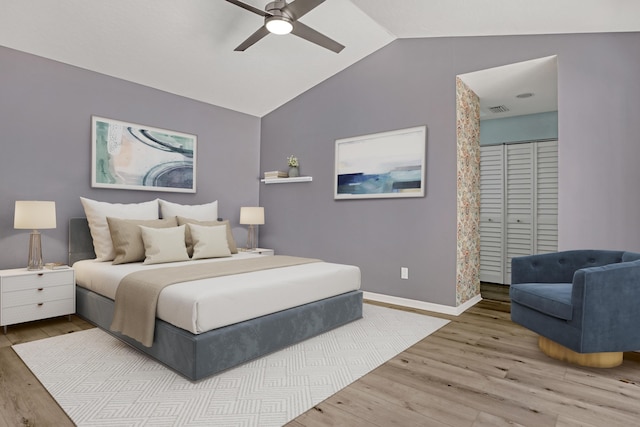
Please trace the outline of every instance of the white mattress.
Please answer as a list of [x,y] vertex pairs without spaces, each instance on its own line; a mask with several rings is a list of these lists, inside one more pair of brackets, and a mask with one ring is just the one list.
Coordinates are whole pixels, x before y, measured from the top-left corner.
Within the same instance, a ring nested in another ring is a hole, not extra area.
[[[157,308],[157,317],[176,326],[196,334],[344,293],[360,289],[360,271],[358,267],[324,262],[314,263],[181,283],[164,288],[159,297]],[[229,258],[222,258],[153,265],[145,265],[137,263],[114,265],[110,262],[97,262],[93,260],[85,260],[74,263],[77,284],[111,299],[115,299],[116,290],[121,279],[128,274],[141,270],[187,265],[195,263],[228,261],[234,259],[261,256],[241,252]]]

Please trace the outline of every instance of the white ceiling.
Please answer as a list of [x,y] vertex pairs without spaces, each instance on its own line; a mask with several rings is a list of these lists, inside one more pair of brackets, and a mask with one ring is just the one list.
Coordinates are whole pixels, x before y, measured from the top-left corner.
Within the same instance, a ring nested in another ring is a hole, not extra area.
[[[557,56],[551,56],[478,71],[458,76],[480,97],[480,119],[484,120],[553,111],[557,111]],[[490,109],[494,107],[504,107],[507,111],[495,112]],[[516,95],[531,95],[528,97],[521,98]]]
[[[262,18],[223,0],[0,0],[0,45],[30,53],[230,109],[261,117],[305,91],[398,38],[485,35],[640,31],[640,1],[629,0],[327,0],[300,20],[346,46],[342,53],[336,54],[294,36],[268,36],[244,52],[233,52],[234,48],[262,25]],[[245,0],[249,4],[262,10],[268,0]]]

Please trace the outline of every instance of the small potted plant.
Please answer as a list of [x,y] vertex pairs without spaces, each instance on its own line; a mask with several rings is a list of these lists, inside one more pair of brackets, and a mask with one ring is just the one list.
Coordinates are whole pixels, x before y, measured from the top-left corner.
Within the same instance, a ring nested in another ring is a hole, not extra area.
[[292,155],[288,157],[287,156],[288,166],[289,166],[288,175],[290,177],[298,177],[299,175],[299,163],[298,158]]

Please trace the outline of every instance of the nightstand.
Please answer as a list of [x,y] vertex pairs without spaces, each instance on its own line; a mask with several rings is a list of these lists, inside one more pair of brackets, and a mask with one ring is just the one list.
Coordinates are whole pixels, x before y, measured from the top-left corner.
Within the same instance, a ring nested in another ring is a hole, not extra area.
[[4,327],[5,334],[9,325],[75,313],[75,271],[71,268],[52,270],[47,269],[30,271],[23,269],[0,270],[0,326]]
[[244,252],[268,256],[272,256],[276,254],[275,253],[274,249],[256,248],[254,249],[238,249]]

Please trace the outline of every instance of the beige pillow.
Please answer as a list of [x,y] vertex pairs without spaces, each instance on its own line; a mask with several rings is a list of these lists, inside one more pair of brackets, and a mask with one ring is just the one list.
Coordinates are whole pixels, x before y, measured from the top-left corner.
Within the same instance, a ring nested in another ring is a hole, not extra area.
[[190,218],[201,221],[214,221],[218,219],[218,201],[214,201],[210,203],[195,205],[185,205],[166,201],[166,200],[159,199],[160,210],[162,218],[166,218],[170,217],[179,216]]
[[155,228],[163,228],[174,227],[178,226],[176,217],[171,218],[150,220],[135,220],[107,217],[110,232],[115,254],[113,265],[127,263],[144,261],[145,257],[145,250],[142,238],[142,233],[139,225]]
[[158,219],[158,199],[147,202],[127,204],[101,202],[81,197],[80,197],[88,222],[92,238],[97,261],[112,261],[115,257],[115,253],[106,217],[114,217],[126,219]]
[[[226,225],[227,229],[227,239],[229,248],[232,254],[238,253],[238,251],[236,243],[232,233],[230,224],[228,220],[220,221],[199,221],[194,219],[177,216],[178,225],[189,224],[194,224],[198,225],[209,226]],[[187,249],[190,255],[194,254],[193,253],[193,244],[191,236],[189,229],[187,229],[186,234],[186,239]]]
[[207,258],[228,257],[232,255],[228,245],[226,227],[225,225],[211,226],[205,226],[194,224],[188,224],[187,228],[190,232],[193,243],[193,252],[192,259],[202,259]]
[[153,228],[144,226],[140,226],[143,241],[145,249],[145,257],[144,264],[152,264],[185,261],[190,259],[186,249],[185,240],[185,225],[169,228]]

